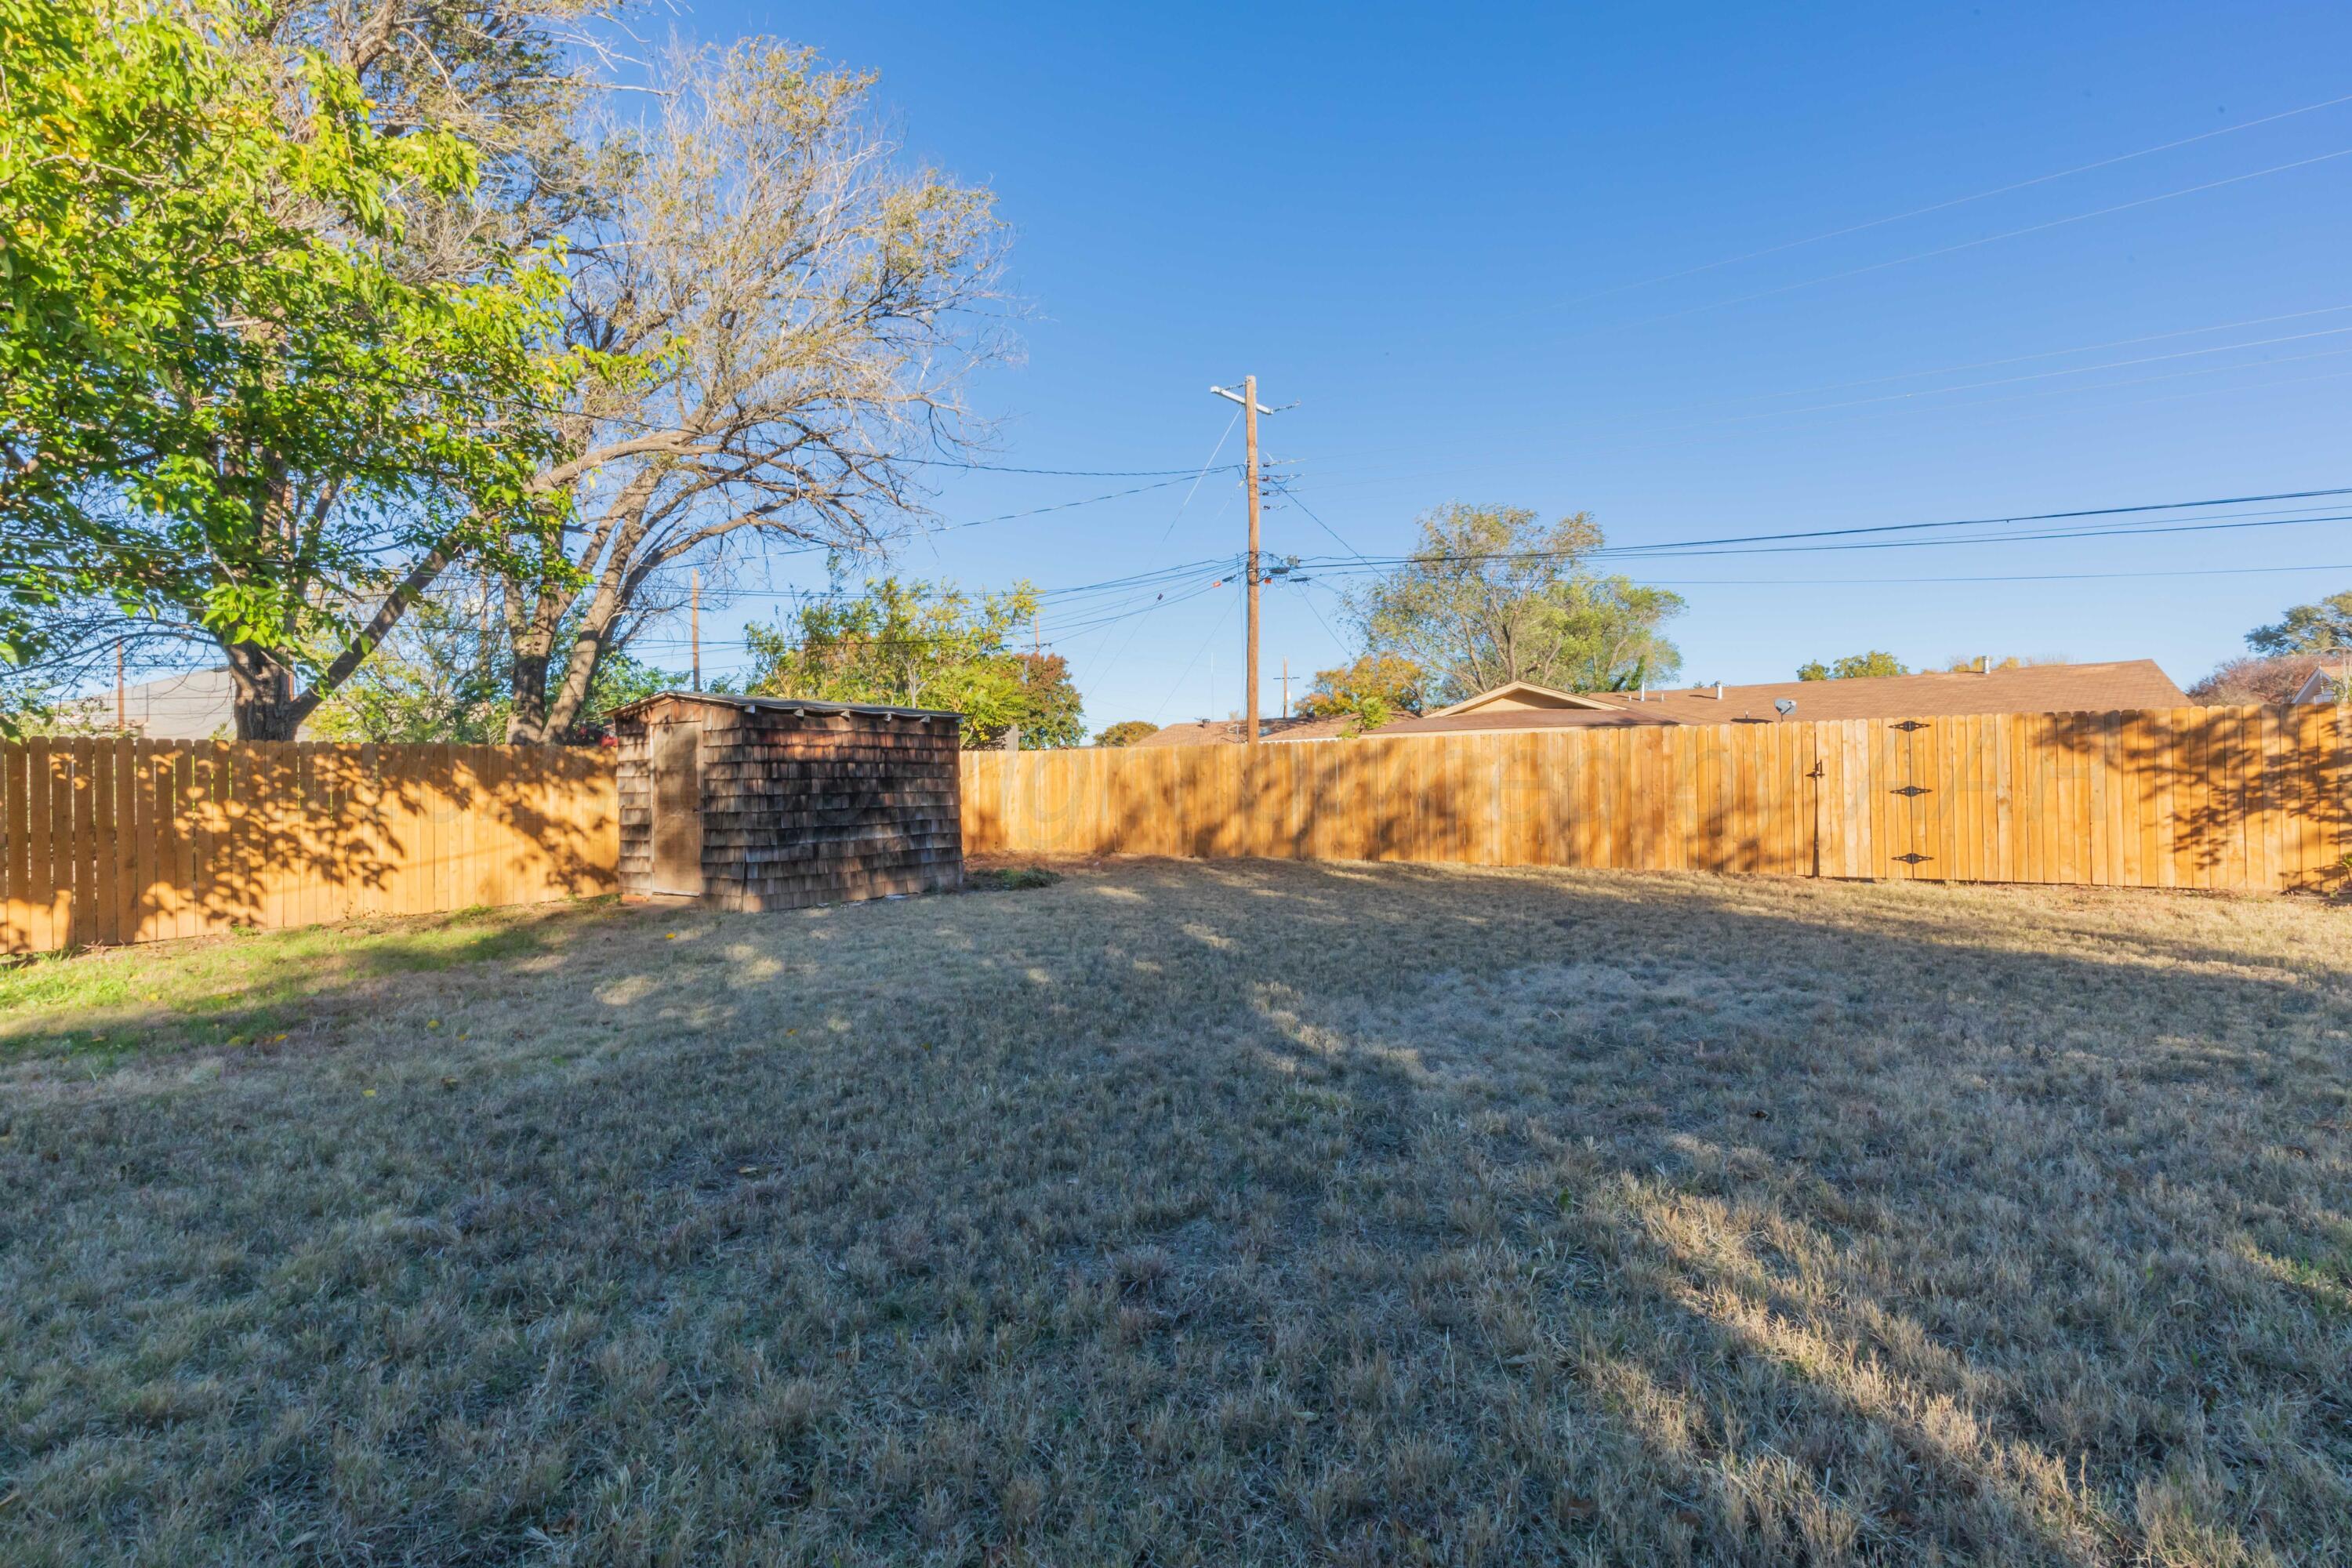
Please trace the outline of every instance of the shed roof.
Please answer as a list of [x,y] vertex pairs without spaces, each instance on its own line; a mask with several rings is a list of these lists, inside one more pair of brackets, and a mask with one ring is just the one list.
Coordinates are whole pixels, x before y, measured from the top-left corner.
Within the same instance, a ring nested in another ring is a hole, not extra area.
[[962,715],[957,711],[783,697],[753,696],[727,693],[667,690],[634,700],[613,710],[615,716],[630,714],[660,701],[677,700],[733,707],[742,710],[829,714],[857,714],[961,721]]

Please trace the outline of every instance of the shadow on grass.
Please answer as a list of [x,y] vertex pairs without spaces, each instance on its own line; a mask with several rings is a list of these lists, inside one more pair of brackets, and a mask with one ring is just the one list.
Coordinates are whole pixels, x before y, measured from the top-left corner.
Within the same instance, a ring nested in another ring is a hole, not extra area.
[[[2348,1342],[2326,1276],[2344,1216],[2314,1199],[2345,1161],[2342,1136],[2317,1130],[2347,1103],[2343,969],[2306,953],[2251,956],[2197,935],[2091,931],[2092,952],[2034,952],[1913,889],[1856,919],[1837,890],[1665,878],[1577,879],[1230,863],[1152,869],[1066,893],[1102,904],[1079,935],[918,910],[898,938],[954,955],[978,983],[1027,997],[1057,1050],[1093,1049],[1114,1078],[1160,1051],[1163,1114],[1253,1100],[1270,1136],[1218,1152],[1214,1177],[1155,1166],[1136,1181],[1287,1193],[1277,1254],[1307,1265],[1368,1240],[1403,1274],[1463,1270],[1457,1282],[1403,1289],[1385,1351],[1422,1361],[1465,1344],[1485,1357],[1482,1406],[1559,1420],[1557,1376],[1639,1450],[1610,1472],[1550,1478],[1567,1498],[1599,1497],[1612,1551],[1821,1562],[1921,1552],[2071,1563],[2295,1554],[2342,1536],[2346,1484],[2307,1456],[2341,1447],[2330,1415]],[[742,1003],[694,975],[638,968],[629,1005],[728,1037]],[[986,1054],[971,1004],[891,1003],[903,1050],[881,1049],[876,1070],[915,1050]],[[1024,1140],[1018,1095],[998,1105],[1006,1175],[1045,1192],[1091,1156]],[[877,1216],[934,1214],[958,1179],[917,1166],[896,1172]],[[1236,999],[1204,1043],[1138,1044],[1202,994]],[[1318,1552],[1370,1552],[1403,1512],[1318,1525]],[[1102,1254],[1186,1246],[1188,1219],[1092,1239]],[[1271,1357],[1265,1325],[1207,1314],[1193,1328]],[[660,1091],[620,1059],[598,1074],[622,1101]],[[1518,1521],[1526,1551],[1558,1545],[1533,1503]],[[1468,1408],[1429,1416],[1465,1440],[1482,1418]],[[1124,1111],[1089,1134],[1108,1142],[1143,1133]],[[850,996],[818,1009],[855,1030]],[[807,932],[813,949],[853,938],[835,928]],[[2317,1020],[2290,1047],[2279,1027]]]
[[[1570,1258],[1571,1305],[1538,1330],[1490,1307],[1473,1332],[1506,1364],[1552,1354],[1633,1434],[1662,1479],[1665,1538],[1616,1544],[1755,1561],[1816,1561],[1895,1552],[2062,1562],[2333,1560],[2352,1485],[2308,1453],[2344,1449],[2336,1387],[2352,1347],[2347,1224],[2321,1170],[2344,1167],[2347,1001],[2341,967],[2305,952],[2263,962],[2206,942],[2128,932],[2113,959],[2019,951],[1919,909],[1843,932],[1726,909],[1720,894],[1668,886],[1641,895],[1684,910],[1725,969],[1694,987],[1657,949],[1608,942],[1611,910],[1572,889],[1544,899],[1565,937],[1553,994],[1515,996],[1509,973],[1463,981],[1449,1002],[1365,1010],[1273,986],[1258,1010],[1283,1040],[1263,1058],[1276,1080],[1314,1083],[1350,1129],[1342,1168],[1465,1166],[1479,1214],[1465,1229],[1530,1259]],[[2301,1016],[2335,1048],[2288,1054],[2260,1031]],[[1502,963],[1542,965],[1499,920],[1473,919]],[[2241,1424],[2245,1404],[2302,1413],[2256,1437]],[[1742,1005],[1758,994],[1811,1019],[1811,1032]],[[1230,918],[1204,934],[1251,947],[1265,934]],[[1495,1017],[1552,1024],[1534,1038],[1497,1033]],[[1549,1083],[1527,1058],[1559,1051]],[[1610,972],[1638,977],[1612,995]]]
[[[64,1208],[155,1222],[223,1276],[240,1332],[186,1351],[190,1380],[243,1387],[205,1358],[265,1342],[280,1382],[366,1363],[311,1410],[346,1443],[240,1474],[215,1544],[259,1518],[314,1523],[384,1557],[530,1552],[552,1531],[589,1560],[688,1514],[711,1536],[790,1529],[803,1555],[1073,1560],[1412,1557],[1734,1563],[2343,1561],[2345,1386],[2352,1330],[2327,1296],[2345,1239],[2347,1001],[2337,966],[2235,951],[2209,935],[2105,928],[2043,895],[1936,894],[1714,880],[1232,863],[1123,867],[1016,900],[945,899],[778,916],[682,916],[530,952],[530,984],[566,997],[565,1035],[479,1095],[433,1086],[474,1066],[443,1045],[412,1068],[425,1098],[369,1100],[341,1079],[302,1105],[292,1153],[222,1135],[212,1096],[77,1098],[9,1172],[59,1202],[11,1221],[19,1258],[41,1258]],[[44,1395],[53,1434],[0,1452],[36,1509],[152,1521],[178,1426],[88,1414],[68,1387]],[[121,1440],[111,1503],[71,1504],[72,1442]],[[143,1323],[113,1313],[65,1328],[95,1356],[143,1353]],[[438,1380],[488,1443],[455,1446],[424,1388]],[[320,976],[309,996],[367,1006],[382,973]],[[154,1264],[118,1294],[159,1300],[194,1277]],[[770,1402],[696,1449],[702,1425],[754,1396]],[[125,1151],[209,1138],[184,1166]],[[614,1473],[662,1476],[650,1500],[613,1487]],[[2032,952],[2037,930],[2088,951]]]

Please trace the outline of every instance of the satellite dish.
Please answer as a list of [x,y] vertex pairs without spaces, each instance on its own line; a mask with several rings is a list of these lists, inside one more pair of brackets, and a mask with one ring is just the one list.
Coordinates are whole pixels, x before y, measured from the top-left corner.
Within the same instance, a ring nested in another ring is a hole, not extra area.
[[1775,710],[1784,719],[1791,715],[1796,710],[1797,704],[1793,699],[1782,698],[1774,700]]

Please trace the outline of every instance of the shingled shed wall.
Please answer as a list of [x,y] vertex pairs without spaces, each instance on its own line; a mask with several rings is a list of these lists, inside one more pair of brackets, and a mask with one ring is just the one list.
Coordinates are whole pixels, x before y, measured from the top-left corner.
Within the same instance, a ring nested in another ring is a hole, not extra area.
[[[958,714],[887,707],[667,692],[631,705],[617,715],[621,884],[624,895],[685,895],[726,910],[782,909],[955,889],[962,880]],[[698,888],[683,884],[674,866],[657,878],[656,837],[673,858],[682,852],[699,864]]]

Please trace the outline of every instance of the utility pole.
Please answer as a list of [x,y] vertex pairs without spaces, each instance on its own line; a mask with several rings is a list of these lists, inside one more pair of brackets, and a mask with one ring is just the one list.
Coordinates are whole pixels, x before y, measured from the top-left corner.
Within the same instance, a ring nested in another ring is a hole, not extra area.
[[1283,689],[1282,715],[1286,721],[1290,717],[1290,701],[1288,694],[1288,679],[1286,656],[1282,663],[1282,685]]
[[698,693],[702,689],[702,681],[699,651],[699,616],[700,584],[698,568],[690,571],[690,637],[692,666],[692,689]]
[[1244,379],[1244,399],[1247,502],[1245,744],[1255,747],[1260,742],[1258,681],[1260,649],[1260,500],[1256,384],[1254,374]]
[[1276,412],[1259,405],[1255,374],[1246,376],[1241,394],[1213,385],[1212,393],[1242,405],[1245,418],[1245,477],[1248,521],[1246,571],[1245,695],[1244,743],[1253,747],[1259,743],[1260,708],[1258,696],[1260,554],[1260,510],[1258,416]]
[[117,731],[121,733],[128,731],[125,679],[125,657],[123,641],[119,638],[115,642]]

